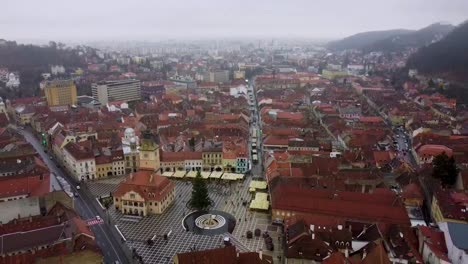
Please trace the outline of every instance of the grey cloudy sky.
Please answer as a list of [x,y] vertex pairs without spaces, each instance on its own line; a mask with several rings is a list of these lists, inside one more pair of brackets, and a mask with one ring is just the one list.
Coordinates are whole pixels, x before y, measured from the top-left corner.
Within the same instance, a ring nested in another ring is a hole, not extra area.
[[468,0],[283,0],[165,0],[81,0],[77,1],[65,0],[0,0],[0,38],[11,39],[78,40],[94,40],[127,39],[154,40],[162,38],[248,37],[296,37],[319,38],[337,38],[364,31],[398,28],[418,29],[434,22],[445,21],[457,24],[468,19]]

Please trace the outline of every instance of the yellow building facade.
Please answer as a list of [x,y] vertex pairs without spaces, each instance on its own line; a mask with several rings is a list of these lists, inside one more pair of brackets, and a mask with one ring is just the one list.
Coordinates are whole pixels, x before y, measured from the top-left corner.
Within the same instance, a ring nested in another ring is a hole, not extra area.
[[72,80],[55,80],[53,81],[49,81],[45,83],[44,91],[48,105],[49,106],[77,105],[77,90],[75,85]]
[[123,214],[143,216],[154,214],[161,214],[171,205],[175,197],[175,185],[168,179],[153,171],[139,171],[131,174],[120,184],[114,194],[114,203],[115,209],[119,211]]

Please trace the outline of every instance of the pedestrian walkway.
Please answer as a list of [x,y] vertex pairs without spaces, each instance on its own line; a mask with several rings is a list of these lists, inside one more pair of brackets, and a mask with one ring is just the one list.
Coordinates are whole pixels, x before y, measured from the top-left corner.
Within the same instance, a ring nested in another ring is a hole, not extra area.
[[91,220],[87,220],[86,222],[88,226],[99,225],[97,224],[102,224],[104,223],[103,219],[93,219]]
[[118,186],[118,183],[113,183],[97,181],[93,181],[95,182],[86,182],[86,185],[93,196],[97,197],[102,196],[108,196],[116,190]]

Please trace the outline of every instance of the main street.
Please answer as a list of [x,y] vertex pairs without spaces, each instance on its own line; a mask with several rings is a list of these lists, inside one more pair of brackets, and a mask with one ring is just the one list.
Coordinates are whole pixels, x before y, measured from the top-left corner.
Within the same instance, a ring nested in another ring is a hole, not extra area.
[[258,131],[257,132],[257,147],[258,163],[253,165],[253,160],[251,159],[252,166],[251,169],[251,174],[255,177],[263,177],[262,163],[263,157],[263,146],[261,138],[261,124],[260,115],[258,109],[258,104],[256,96],[257,96],[254,87],[254,79],[251,79],[247,89],[248,93],[248,97],[249,107],[252,110],[251,115],[252,116],[251,121],[249,146],[250,152],[250,156],[252,157],[252,135],[254,130]]
[[414,157],[412,153],[412,146],[411,137],[401,128],[397,128],[394,135],[393,139],[393,143],[396,148],[397,151],[400,158],[415,168],[418,166]]
[[[70,185],[70,190],[74,193],[78,193],[78,197],[73,197],[75,210],[84,220],[95,219],[98,215],[103,216],[104,212],[97,209],[97,203],[93,198],[88,196],[83,190],[78,190],[76,183],[70,179],[70,177],[59,168],[57,166],[50,158],[48,154],[44,151],[40,143],[29,130],[18,130],[19,133],[32,145],[48,167],[51,173],[64,178]],[[110,232],[112,227],[106,223],[90,226],[95,235],[97,243],[101,248],[105,258],[105,263],[128,263],[127,258],[121,247],[126,245],[121,245],[120,241],[116,241],[112,236]],[[58,184],[56,177],[51,174],[53,185]]]

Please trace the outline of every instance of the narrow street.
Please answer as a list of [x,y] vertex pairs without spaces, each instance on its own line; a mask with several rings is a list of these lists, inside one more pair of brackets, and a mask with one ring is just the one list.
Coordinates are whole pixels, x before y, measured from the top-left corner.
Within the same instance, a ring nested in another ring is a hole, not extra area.
[[[394,145],[397,146],[398,153],[399,157],[409,164],[416,168],[417,164],[411,152],[412,146],[411,137],[403,130],[397,130],[393,139],[394,140]],[[397,144],[395,144],[396,141]]]

